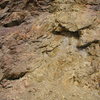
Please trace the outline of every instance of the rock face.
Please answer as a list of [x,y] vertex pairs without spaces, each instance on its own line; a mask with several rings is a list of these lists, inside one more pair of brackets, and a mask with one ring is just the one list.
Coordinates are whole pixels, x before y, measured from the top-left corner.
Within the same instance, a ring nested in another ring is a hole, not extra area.
[[[65,12],[60,11],[62,12],[58,12],[57,16],[56,14],[57,19],[55,20],[59,23],[57,24],[61,26],[61,27],[65,27],[66,29],[67,30],[73,32],[77,31],[90,27],[93,23],[96,18],[95,12],[92,11],[87,9],[84,7],[80,8],[82,7],[77,7],[80,5],[77,5],[75,6],[71,9],[75,11]],[[57,27],[58,29],[58,26]]]
[[100,100],[100,8],[100,0],[15,0],[0,0],[0,100]]

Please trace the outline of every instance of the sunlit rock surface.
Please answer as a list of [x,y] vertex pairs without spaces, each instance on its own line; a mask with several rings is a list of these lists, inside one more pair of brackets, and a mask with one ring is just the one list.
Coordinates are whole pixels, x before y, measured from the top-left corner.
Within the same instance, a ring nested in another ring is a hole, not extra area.
[[100,0],[39,0],[35,1],[29,0],[0,0],[0,100],[100,100]]

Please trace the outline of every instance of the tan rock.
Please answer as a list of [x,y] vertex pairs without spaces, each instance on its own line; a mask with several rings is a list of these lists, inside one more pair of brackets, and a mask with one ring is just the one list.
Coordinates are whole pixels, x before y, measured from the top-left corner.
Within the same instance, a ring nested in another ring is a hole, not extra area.
[[85,8],[86,7],[83,7],[79,8],[81,7],[76,8],[74,8],[78,6],[73,6],[74,11],[70,12],[58,12],[56,16],[56,20],[58,24],[59,26],[59,24],[63,27],[64,27],[69,31],[70,31],[74,32],[88,27],[91,26],[96,18],[96,14],[92,11]]

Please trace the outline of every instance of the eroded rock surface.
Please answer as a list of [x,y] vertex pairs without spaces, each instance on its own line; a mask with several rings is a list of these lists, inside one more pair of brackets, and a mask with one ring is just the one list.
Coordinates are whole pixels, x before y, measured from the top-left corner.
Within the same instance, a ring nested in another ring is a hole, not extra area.
[[35,0],[37,1],[31,0],[0,0],[0,100],[100,100],[100,13],[99,7],[100,5],[100,0]]

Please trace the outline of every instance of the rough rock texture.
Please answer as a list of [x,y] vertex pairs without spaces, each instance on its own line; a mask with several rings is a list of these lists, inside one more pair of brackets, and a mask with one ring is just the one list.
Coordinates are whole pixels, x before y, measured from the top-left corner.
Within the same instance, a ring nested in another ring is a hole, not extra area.
[[0,0],[0,100],[100,100],[100,0]]

